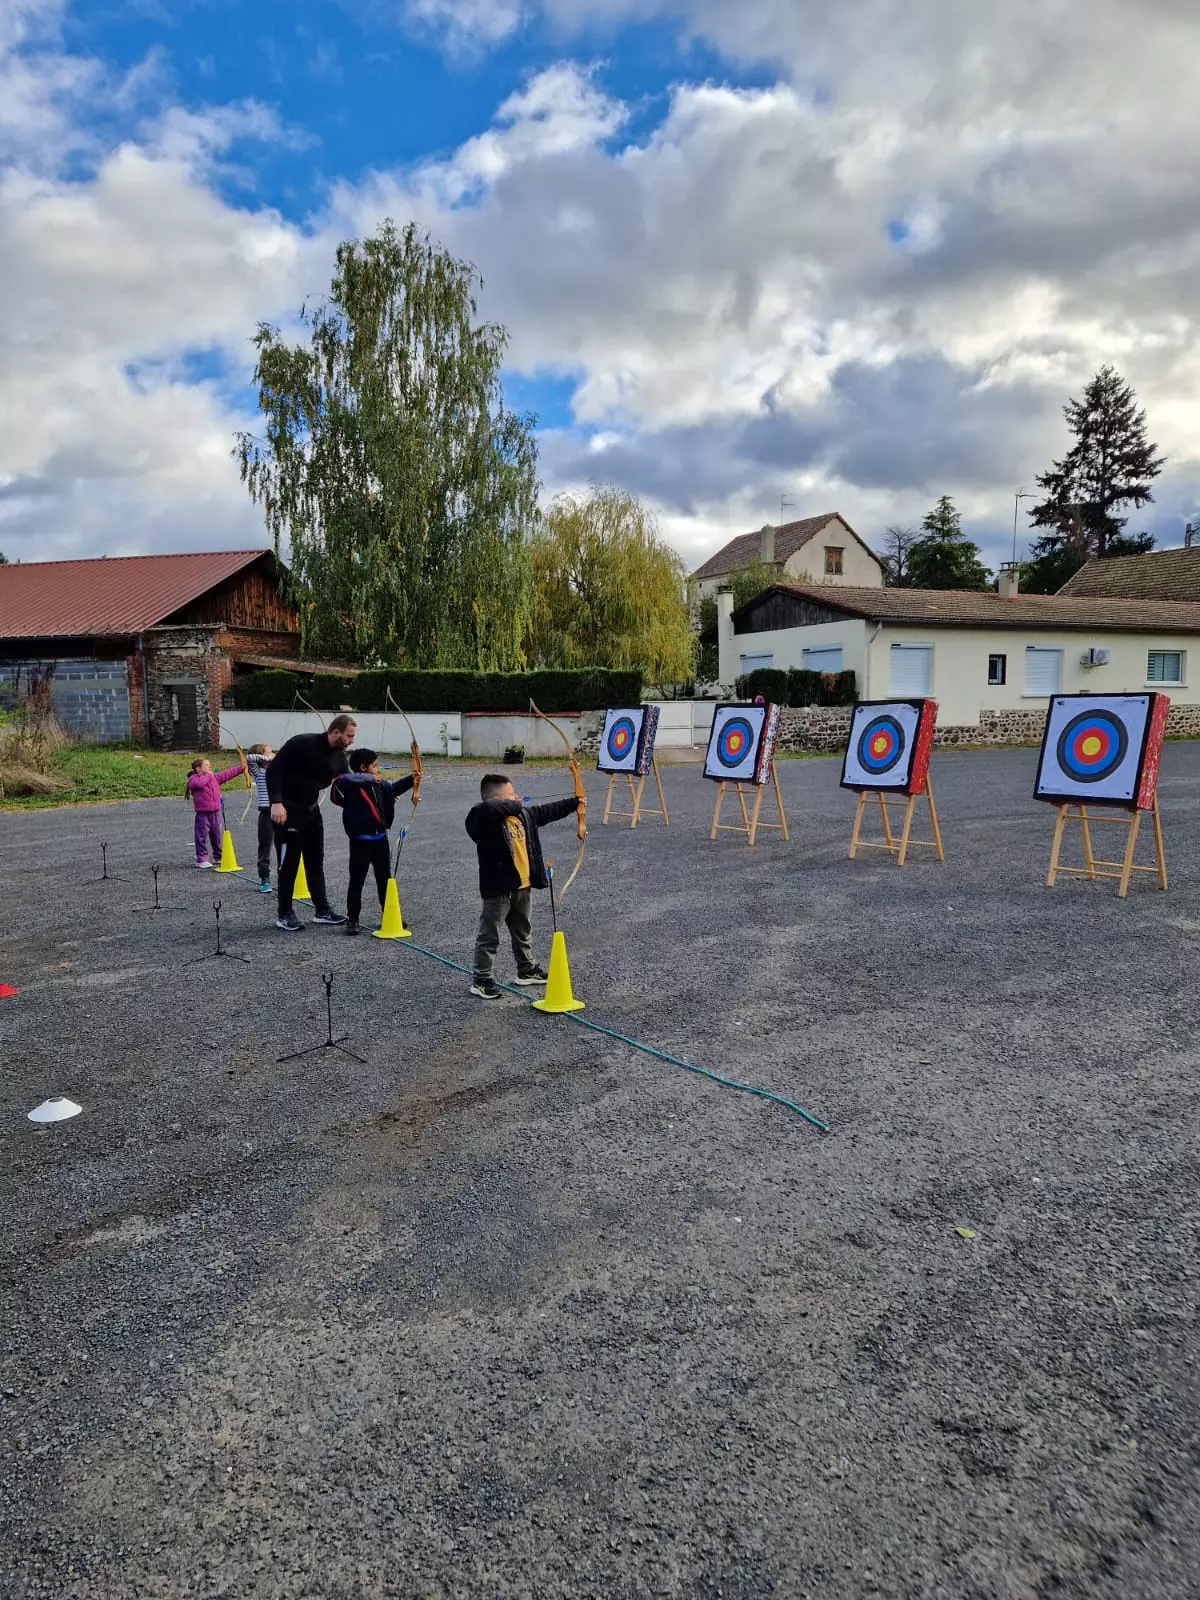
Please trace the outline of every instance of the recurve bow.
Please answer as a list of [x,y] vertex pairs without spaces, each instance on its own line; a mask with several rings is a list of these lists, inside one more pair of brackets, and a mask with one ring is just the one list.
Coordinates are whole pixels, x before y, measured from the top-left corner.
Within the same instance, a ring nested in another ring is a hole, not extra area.
[[560,903],[578,874],[584,858],[587,834],[586,822],[583,807],[586,803],[586,795],[582,781],[580,769],[572,745],[562,729],[540,710],[530,698],[530,710],[549,725],[562,742],[567,752],[567,758],[576,796],[581,803],[581,808],[577,813],[577,838],[579,842],[577,856],[572,870],[565,883],[557,891],[557,898]]

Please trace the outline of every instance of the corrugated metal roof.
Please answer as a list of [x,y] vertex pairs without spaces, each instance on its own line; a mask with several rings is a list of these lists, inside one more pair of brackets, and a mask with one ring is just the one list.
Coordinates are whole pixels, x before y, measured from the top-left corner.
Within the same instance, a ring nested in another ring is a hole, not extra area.
[[[927,626],[962,626],[1081,629],[1135,632],[1200,633],[1200,602],[1075,597],[1063,595],[1019,595],[1010,599],[989,591],[930,590],[897,588],[854,588],[831,585],[809,586],[784,581],[765,591],[792,594],[831,610],[877,622],[916,623]],[[743,619],[765,598],[761,594],[734,613],[735,619]]]
[[261,549],[0,565],[0,639],[47,637],[69,638],[136,634],[150,628],[268,553]]

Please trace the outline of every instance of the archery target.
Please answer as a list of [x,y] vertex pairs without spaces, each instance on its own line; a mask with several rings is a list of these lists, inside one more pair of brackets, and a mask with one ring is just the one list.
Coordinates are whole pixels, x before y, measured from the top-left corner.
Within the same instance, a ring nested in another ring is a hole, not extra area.
[[841,780],[842,785],[848,788],[905,790],[910,783],[923,702],[896,701],[879,703],[859,703],[853,713]]
[[1049,703],[1035,790],[1035,798],[1131,806],[1137,803],[1155,695],[1129,695],[1105,696],[1078,695],[1053,697]]
[[732,782],[758,782],[758,757],[768,719],[769,708],[765,705],[725,705],[716,708],[707,751],[704,771],[707,778]]
[[614,773],[637,773],[640,769],[640,761],[647,733],[646,708],[612,709],[607,710],[601,736],[597,762],[598,770]]

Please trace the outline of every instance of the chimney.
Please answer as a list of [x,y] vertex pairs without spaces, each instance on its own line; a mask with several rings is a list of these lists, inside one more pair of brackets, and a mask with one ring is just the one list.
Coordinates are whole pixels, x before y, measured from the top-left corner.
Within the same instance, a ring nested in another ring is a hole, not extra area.
[[718,638],[718,676],[721,684],[732,685],[736,674],[735,638],[732,617],[734,606],[734,595],[729,589],[718,590],[716,598],[718,618],[717,628]]
[[773,525],[767,523],[760,531],[760,562],[766,565],[774,565],[776,560],[775,549],[775,529]]
[[998,592],[1000,598],[1009,599],[1017,598],[1019,592],[1020,566],[1016,563],[1006,563],[1001,566],[998,576]]

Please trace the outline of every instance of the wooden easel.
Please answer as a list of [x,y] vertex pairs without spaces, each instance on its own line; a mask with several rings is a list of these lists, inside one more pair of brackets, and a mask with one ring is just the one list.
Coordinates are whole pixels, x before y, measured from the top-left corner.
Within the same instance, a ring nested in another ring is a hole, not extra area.
[[[661,816],[665,826],[669,824],[669,817],[657,762],[652,759],[651,768],[659,800],[659,808],[643,808],[642,797],[648,775],[643,774],[636,779],[632,773],[611,773],[602,824],[608,824],[610,816],[620,818],[631,817],[631,832],[643,817]],[[614,789],[620,779],[627,781],[632,808],[630,812],[612,811]]]
[[[1143,811],[1135,808],[1127,817],[1089,815],[1087,807],[1082,804],[1063,803],[1059,805],[1046,884],[1052,888],[1058,875],[1084,876],[1091,880],[1110,879],[1119,881],[1118,897],[1126,898],[1132,873],[1156,873],[1162,890],[1169,888],[1158,802],[1156,793],[1151,810],[1156,860],[1155,866],[1134,865],[1134,857]],[[1089,829],[1095,825],[1113,825],[1127,829],[1124,854],[1121,861],[1107,861],[1094,857]],[[1080,821],[1084,860],[1083,868],[1059,866],[1065,825],[1072,816]]]
[[[930,847],[935,850],[938,861],[945,860],[931,778],[927,776],[924,792],[927,797],[932,835],[930,840],[912,839],[911,831],[915,808],[920,796],[881,790],[860,790],[849,850],[849,858],[854,859],[859,848],[883,850],[894,856],[898,866],[904,867],[910,846]],[[863,841],[860,836],[864,813],[871,794],[877,798],[884,832],[884,842]],[[903,805],[904,811],[898,838],[893,830],[888,810],[889,802],[894,806]]]
[[[757,831],[761,828],[781,831],[786,842],[790,837],[787,826],[779,782],[774,760],[770,766],[770,782],[773,786],[780,818],[779,823],[760,821],[760,815],[766,784],[751,786],[756,790],[752,809],[748,812],[743,793],[745,786],[742,782],[729,782],[722,780],[719,785],[710,838],[715,841],[718,831],[732,831],[745,835],[748,839],[750,847],[754,847]],[[726,791],[731,788],[736,791],[742,821],[740,825],[721,825],[719,820]]]

